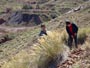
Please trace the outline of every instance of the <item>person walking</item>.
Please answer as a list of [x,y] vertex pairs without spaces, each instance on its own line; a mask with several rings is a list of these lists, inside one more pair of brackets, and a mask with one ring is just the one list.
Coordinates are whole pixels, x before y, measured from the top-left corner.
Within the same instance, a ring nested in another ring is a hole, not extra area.
[[76,24],[69,22],[71,21],[66,21],[66,30],[68,34],[69,38],[68,39],[68,45],[70,48],[71,50],[72,48],[72,44],[74,39],[75,44],[75,47],[78,48],[77,41],[77,39],[78,27]]

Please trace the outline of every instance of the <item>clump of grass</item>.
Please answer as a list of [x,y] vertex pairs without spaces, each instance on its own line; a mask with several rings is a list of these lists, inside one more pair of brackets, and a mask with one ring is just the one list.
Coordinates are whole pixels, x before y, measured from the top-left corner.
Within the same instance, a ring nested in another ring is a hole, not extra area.
[[[65,40],[63,40],[64,37],[63,37],[63,32],[59,33],[57,31],[54,31],[54,32],[48,32],[48,36],[46,36],[42,38],[39,41],[44,51],[45,50],[46,53],[46,56],[48,56],[47,60],[50,62],[51,60],[55,60],[58,54],[62,54],[65,49],[64,47],[65,47],[65,45],[63,45],[63,43]],[[44,63],[46,63],[45,60]],[[41,65],[43,65],[41,64]],[[43,46],[42,45],[43,45]],[[48,63],[48,62],[47,62]],[[41,66],[42,67],[42,66]]]
[[69,49],[64,45],[63,46],[63,41],[61,36],[64,34],[60,33],[59,33],[55,31],[51,31],[53,32],[48,32],[48,36],[42,36],[39,40],[38,38],[38,43],[34,44],[29,51],[31,53],[29,53],[25,51],[23,53],[23,51],[18,54],[14,57],[12,57],[11,61],[7,62],[9,63],[4,64],[2,68],[30,68],[28,67],[33,68],[46,68],[50,65],[48,65],[51,61],[56,59],[56,56],[57,58],[59,54],[63,54],[64,50],[65,51]]
[[90,33],[90,29],[88,28],[81,28],[78,33],[78,44],[84,44],[89,33]]
[[85,43],[86,37],[87,37],[86,32],[85,30],[81,30],[83,31],[79,31],[78,38],[78,43],[81,44]]
[[71,67],[73,68],[81,68],[80,63],[81,62],[78,62]]
[[30,60],[29,59],[30,56],[29,55],[26,51],[22,51],[14,57],[11,58],[13,59],[8,62],[10,63],[6,63],[2,68],[28,68],[28,65],[26,64],[28,64]]

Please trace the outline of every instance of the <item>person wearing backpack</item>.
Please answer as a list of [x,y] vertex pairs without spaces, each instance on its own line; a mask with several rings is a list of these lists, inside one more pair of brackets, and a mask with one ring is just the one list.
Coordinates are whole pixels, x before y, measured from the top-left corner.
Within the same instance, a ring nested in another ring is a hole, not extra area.
[[74,39],[75,47],[78,48],[77,41],[77,39],[78,27],[76,24],[69,22],[71,21],[66,21],[66,30],[68,34],[69,38],[68,39],[68,45],[70,48],[71,50],[72,48],[72,44]]

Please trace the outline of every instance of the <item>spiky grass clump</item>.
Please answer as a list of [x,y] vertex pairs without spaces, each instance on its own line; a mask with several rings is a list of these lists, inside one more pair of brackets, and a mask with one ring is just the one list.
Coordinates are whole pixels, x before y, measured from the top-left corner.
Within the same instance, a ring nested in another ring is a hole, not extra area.
[[47,68],[50,61],[56,59],[54,58],[58,57],[59,54],[61,54],[68,49],[63,43],[65,41],[61,39],[63,39],[63,32],[59,33],[56,31],[51,31],[53,32],[48,32],[48,36],[43,36],[39,39],[38,40],[39,42],[33,45],[29,51],[29,53],[25,51],[23,51],[19,53],[14,57],[10,60],[12,61],[10,61],[4,65],[3,66],[2,68]]
[[8,63],[4,63],[6,64],[1,68],[28,68],[30,67],[26,64],[28,64],[30,60],[29,59],[29,55],[26,51],[22,51],[14,57],[11,57],[11,59]]
[[32,46],[31,50],[32,48],[31,52],[32,51],[33,54],[34,52],[34,58],[36,58],[32,60],[34,61],[29,63],[32,63],[34,63],[34,65],[31,64],[30,67],[33,66],[31,67],[34,68],[36,67],[32,67],[35,66],[35,64],[36,62],[37,66],[36,64],[37,67],[40,68],[47,68],[50,61],[54,60],[57,56],[58,57],[59,54],[61,54],[68,49],[63,43],[64,42],[63,37],[64,39],[63,34],[63,32],[59,33],[56,31],[51,31],[53,32],[48,32],[48,36],[42,36],[39,40],[38,38],[39,43],[38,44],[34,44],[34,46]]
[[80,44],[84,44],[88,35],[89,33],[90,35],[90,29],[88,28],[81,28],[78,33],[78,43]]
[[[60,33],[56,31],[52,31],[54,32],[48,32],[48,36],[44,36],[40,39],[39,40],[41,47],[45,53],[44,53],[46,57],[49,57],[47,59],[48,61],[53,60],[58,56],[56,55],[62,54],[65,50],[66,52],[65,48],[66,46],[64,44],[64,40],[65,42],[63,35],[64,37],[63,32]],[[44,60],[44,63],[48,63],[48,62]],[[43,58],[42,57],[42,59],[43,59]]]

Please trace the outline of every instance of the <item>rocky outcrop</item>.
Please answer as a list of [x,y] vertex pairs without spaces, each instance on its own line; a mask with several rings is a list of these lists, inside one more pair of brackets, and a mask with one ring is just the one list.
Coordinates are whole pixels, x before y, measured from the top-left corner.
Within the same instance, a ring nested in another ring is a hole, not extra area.
[[6,22],[2,17],[0,20],[0,25]]
[[29,25],[30,27],[30,23],[33,24],[37,25],[43,22],[41,20],[39,16],[40,15],[32,14],[23,14],[23,13],[19,11],[15,11],[17,12],[12,13],[10,17],[9,18],[8,22],[6,23],[9,25],[18,25],[16,26],[21,25]]
[[21,12],[14,12],[14,14],[13,12],[9,18],[8,23],[9,24],[18,24],[22,22],[22,16]]

